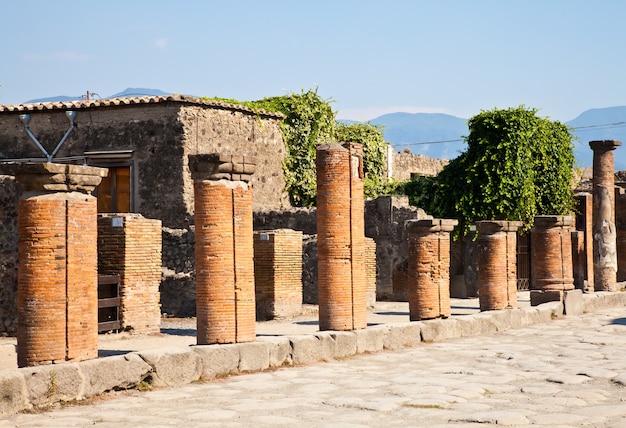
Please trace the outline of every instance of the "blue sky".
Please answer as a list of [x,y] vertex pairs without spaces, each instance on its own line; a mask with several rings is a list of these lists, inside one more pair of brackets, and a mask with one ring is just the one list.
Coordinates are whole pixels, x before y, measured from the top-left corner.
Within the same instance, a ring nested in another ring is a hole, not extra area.
[[37,98],[61,95],[79,95],[91,91],[107,97],[128,87],[154,88],[174,93],[251,100],[317,87],[321,97],[332,99],[339,118],[367,120],[389,112],[440,112],[466,118],[485,110],[523,105],[540,109],[540,115],[567,122],[589,108],[626,105],[626,36],[624,28],[626,2],[619,0],[375,0],[208,0],[198,1],[123,0],[91,1],[41,0],[0,0],[0,104],[14,104]]

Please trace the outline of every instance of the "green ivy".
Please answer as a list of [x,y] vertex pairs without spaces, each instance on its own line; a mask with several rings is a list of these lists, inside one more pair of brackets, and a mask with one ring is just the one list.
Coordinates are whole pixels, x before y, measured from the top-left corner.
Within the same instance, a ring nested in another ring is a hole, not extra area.
[[471,224],[479,220],[514,220],[523,221],[525,231],[532,226],[534,215],[565,215],[571,213],[574,205],[573,192],[571,186],[574,162],[572,137],[565,124],[537,116],[537,110],[522,107],[484,111],[469,120],[469,136],[465,138],[468,147],[460,156],[450,162],[435,179],[420,179],[406,187],[413,201],[423,204],[422,208],[437,217],[457,218],[460,222],[462,231],[466,232]]
[[300,207],[314,205],[316,196],[316,175],[315,162],[317,145],[334,141],[345,141],[362,143],[364,151],[365,195],[371,197],[395,192],[394,183],[386,180],[385,175],[386,149],[387,145],[384,141],[382,128],[368,123],[346,124],[338,123],[335,118],[336,114],[330,104],[333,100],[323,100],[315,89],[287,95],[266,98],[262,100],[241,102],[236,100],[221,98],[211,98],[215,100],[243,105],[256,111],[260,109],[270,112],[280,112],[285,118],[280,122],[286,149],[283,171],[291,204]]

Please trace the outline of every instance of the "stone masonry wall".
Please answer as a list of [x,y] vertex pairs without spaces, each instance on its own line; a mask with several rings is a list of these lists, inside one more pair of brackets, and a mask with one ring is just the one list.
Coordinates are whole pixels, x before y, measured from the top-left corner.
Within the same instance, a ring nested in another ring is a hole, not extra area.
[[[193,223],[193,189],[187,165],[188,155],[217,152],[257,157],[258,161],[257,171],[252,182],[255,189],[253,204],[254,210],[290,207],[284,189],[282,162],[284,158],[284,146],[278,115],[258,114],[244,107],[222,103],[203,101],[196,98],[175,98],[147,103],[145,98],[123,105],[116,105],[99,102],[67,104],[76,112],[75,127],[56,157],[81,156],[86,152],[132,150],[132,177],[136,185],[133,191],[138,212],[148,218],[161,219],[165,227],[186,228]],[[27,135],[19,116],[23,111],[9,111],[0,108],[0,152],[7,158],[43,157],[43,155]],[[69,107],[49,108],[44,104],[31,112],[30,129],[50,153],[70,126],[63,110]]]
[[416,155],[411,153],[399,152],[392,152],[391,175],[395,180],[401,181],[410,180],[413,173],[414,174],[428,176],[434,176],[438,174],[449,161],[445,159],[432,158],[422,155]]
[[17,309],[16,305],[17,297],[18,246],[17,217],[18,188],[14,178],[10,176],[0,176],[0,335],[15,335],[17,330]]

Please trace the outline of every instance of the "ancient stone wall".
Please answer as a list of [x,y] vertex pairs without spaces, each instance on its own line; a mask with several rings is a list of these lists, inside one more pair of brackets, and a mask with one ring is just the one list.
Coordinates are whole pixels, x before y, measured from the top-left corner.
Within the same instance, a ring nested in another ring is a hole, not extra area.
[[[282,163],[284,156],[284,145],[280,128],[280,116],[269,114],[258,114],[245,107],[187,97],[132,99],[123,104],[103,100],[89,103],[53,103],[37,105],[29,111],[31,118],[29,127],[50,154],[70,125],[63,111],[71,108],[77,112],[74,128],[56,157],[79,156],[92,152],[88,159],[89,165],[106,166],[112,161],[100,152],[128,151],[130,157],[123,161],[130,164],[136,211],[148,218],[160,219],[166,227],[185,228],[193,223],[193,188],[187,165],[187,155],[216,152],[257,157],[258,161],[257,173],[252,182],[255,189],[253,209],[278,209],[290,206],[284,190]],[[42,153],[27,135],[19,116],[25,108],[11,110],[6,107],[0,109],[0,151],[5,158],[43,157]]]
[[422,155],[416,155],[411,153],[401,152],[392,152],[391,175],[395,180],[401,181],[410,180],[412,175],[431,176],[437,175],[449,161],[445,159],[432,158]]
[[16,305],[17,299],[18,245],[17,218],[18,188],[14,178],[10,176],[0,176],[0,335],[15,335],[17,330],[17,309]]

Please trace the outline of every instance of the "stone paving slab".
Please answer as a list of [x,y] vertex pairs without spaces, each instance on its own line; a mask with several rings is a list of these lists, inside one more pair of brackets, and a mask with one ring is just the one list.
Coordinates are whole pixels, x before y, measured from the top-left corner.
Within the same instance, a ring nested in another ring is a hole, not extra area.
[[[101,336],[102,341],[111,347],[100,351],[112,356],[83,362],[0,371],[0,417],[36,406],[48,406],[58,402],[82,400],[113,390],[184,385],[241,373],[348,358],[358,354],[398,349],[466,337],[484,336],[516,328],[521,332],[538,323],[548,324],[562,317],[566,309],[561,302],[551,302],[535,307],[524,306],[518,309],[477,313],[479,308],[471,306],[471,298],[463,302],[454,302],[453,306],[459,313],[450,318],[412,322],[397,322],[400,317],[408,317],[408,313],[399,309],[396,303],[384,303],[386,309],[376,308],[371,314],[367,329],[343,332],[318,332],[316,322],[311,320],[312,313],[290,320],[276,320],[269,331],[280,325],[287,331],[300,333],[284,335],[260,332],[255,342],[228,345],[188,346],[196,343],[192,320],[177,320],[178,327],[169,329],[180,335],[163,334],[146,337],[123,334]],[[577,352],[578,347],[587,352],[590,347],[624,345],[625,341],[608,327],[604,325],[601,336],[594,334],[585,338],[570,349],[562,351],[562,357]],[[585,308],[626,307],[626,293],[596,293],[578,302]],[[496,392],[511,393],[507,386],[516,379],[484,370],[480,380]],[[552,384],[579,385],[590,372],[585,368],[585,372],[554,375],[545,381]],[[516,359],[516,353],[532,352],[521,342],[498,356],[504,360]],[[620,385],[626,376],[621,373],[614,376],[605,365],[596,372]],[[390,407],[392,400],[365,405],[374,409]],[[536,361],[528,371],[540,371],[550,364]],[[559,337],[568,333],[546,329],[544,335]],[[188,341],[185,346],[172,346],[172,338]],[[465,398],[469,391],[455,391],[450,395]],[[426,408],[433,408],[442,397],[430,397],[434,401]],[[491,423],[492,419],[480,419],[466,423]],[[469,393],[475,395],[481,386],[477,383]],[[482,362],[483,355],[478,355],[477,361]],[[263,328],[268,328],[269,324],[260,323]]]
[[[626,426],[625,384],[626,374],[626,341],[609,339],[626,336],[626,305],[590,313],[478,336],[457,338],[435,343],[422,343],[414,347],[357,356],[351,358],[216,379],[209,382],[143,392],[133,391],[110,393],[107,398],[86,406],[72,406],[39,414],[17,414],[0,421],[0,427],[112,427],[141,425],[155,427],[189,426],[224,427],[274,426],[341,427],[483,427],[487,425],[522,426],[616,428]],[[587,340],[598,336],[605,340]]]

